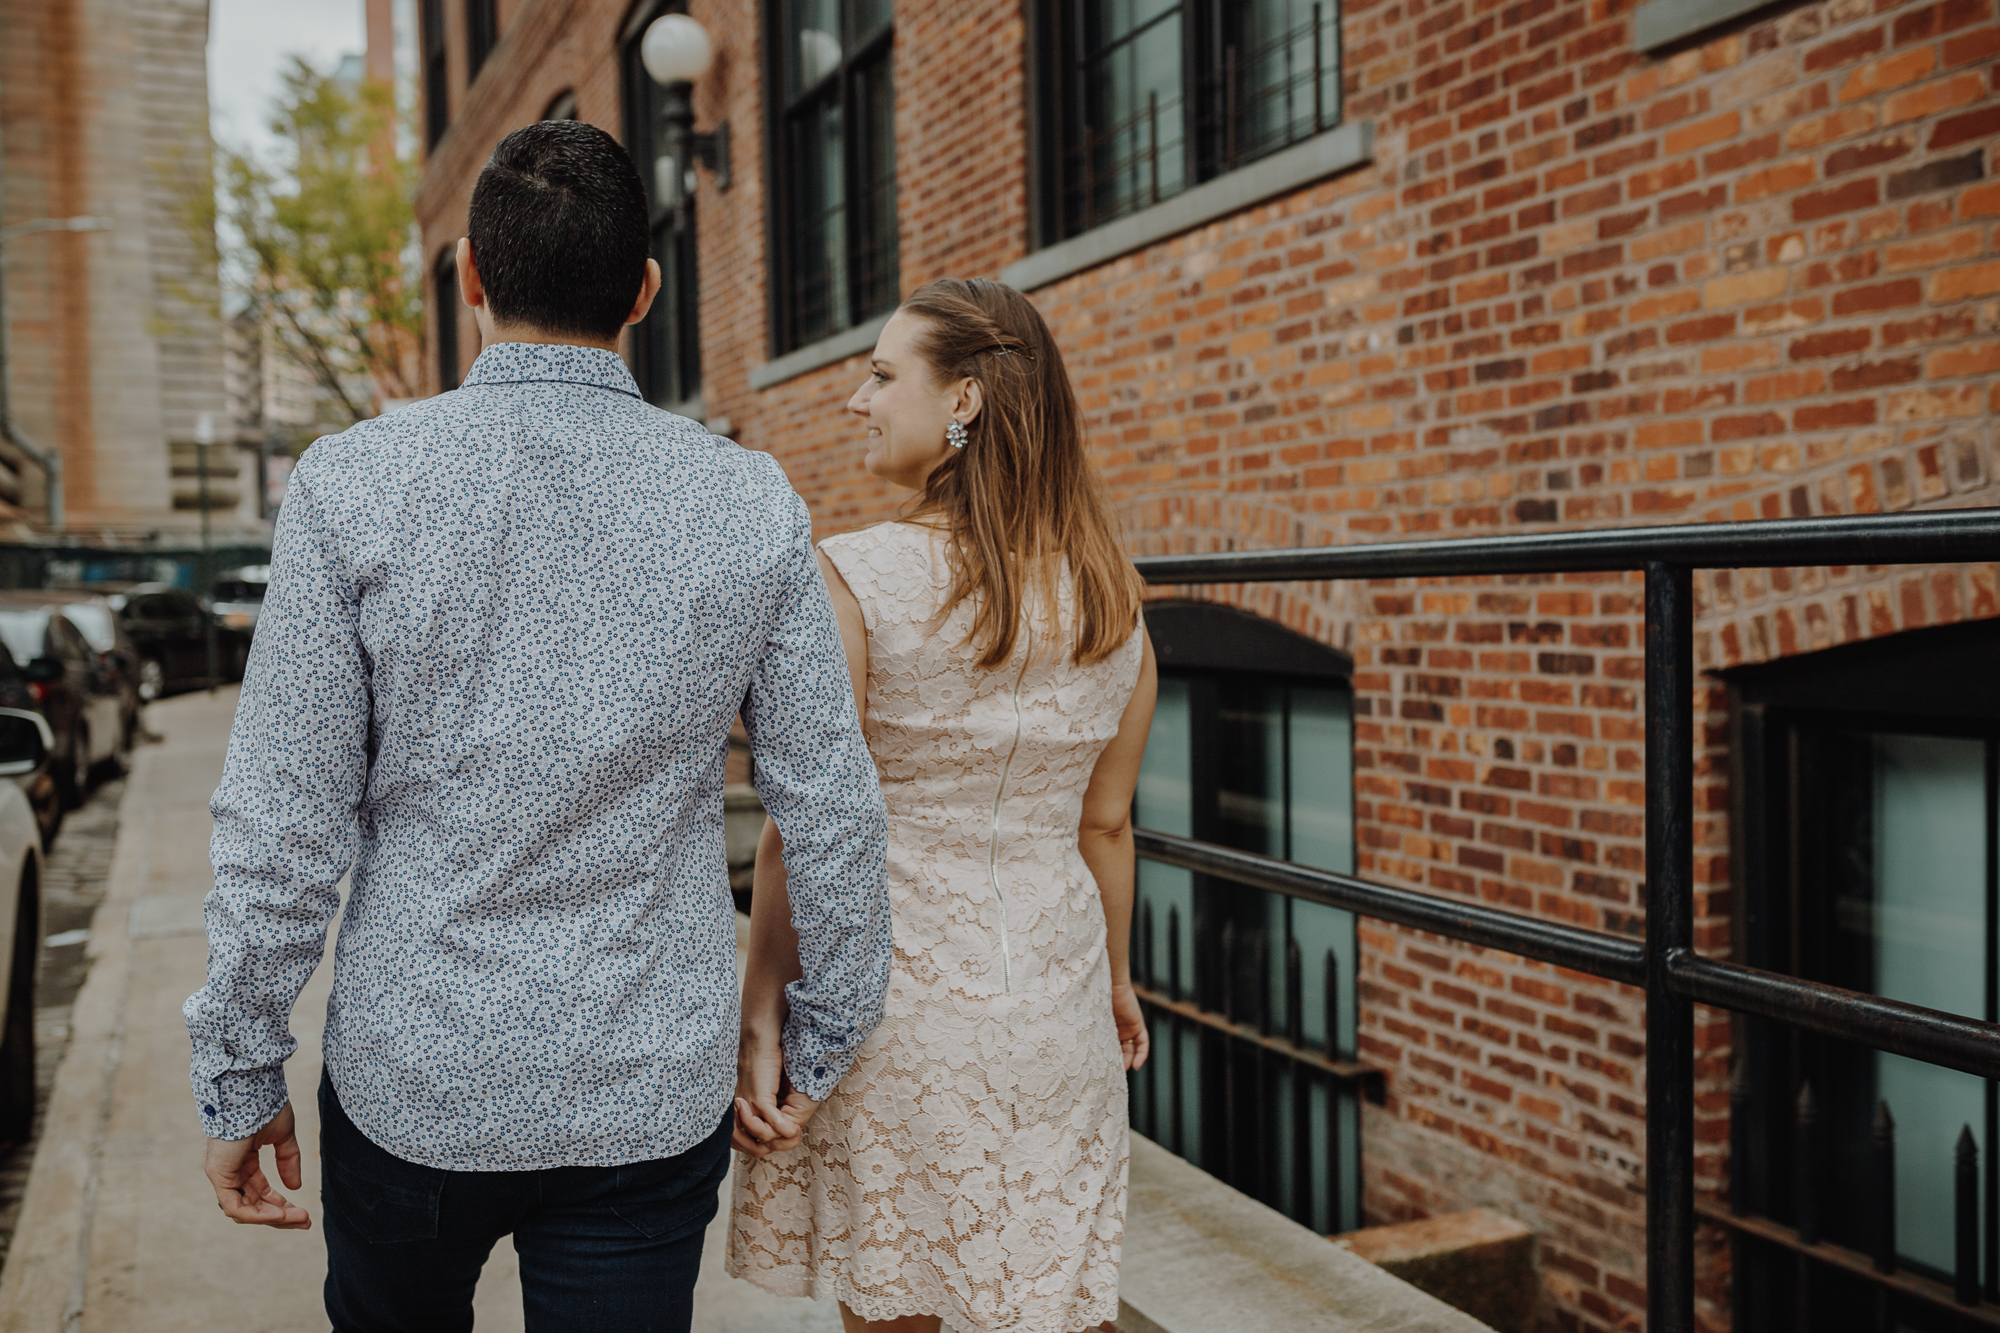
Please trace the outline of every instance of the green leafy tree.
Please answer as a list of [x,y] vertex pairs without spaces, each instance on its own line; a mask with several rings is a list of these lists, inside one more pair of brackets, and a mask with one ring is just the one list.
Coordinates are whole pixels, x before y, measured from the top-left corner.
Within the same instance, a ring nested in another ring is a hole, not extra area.
[[423,323],[422,285],[412,199],[418,168],[393,87],[377,80],[343,81],[294,56],[270,123],[280,148],[269,160],[218,144],[218,237],[226,280],[266,313],[288,354],[313,373],[329,399],[355,421],[371,414],[371,404],[356,386],[365,380],[383,397],[410,397],[417,392]]

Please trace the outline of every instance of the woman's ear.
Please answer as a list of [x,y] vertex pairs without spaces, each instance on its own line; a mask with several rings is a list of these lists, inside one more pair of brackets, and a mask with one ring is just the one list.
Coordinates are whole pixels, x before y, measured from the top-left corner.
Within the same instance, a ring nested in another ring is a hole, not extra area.
[[983,407],[983,387],[977,379],[965,378],[960,384],[951,415],[962,424],[969,425],[978,417]]

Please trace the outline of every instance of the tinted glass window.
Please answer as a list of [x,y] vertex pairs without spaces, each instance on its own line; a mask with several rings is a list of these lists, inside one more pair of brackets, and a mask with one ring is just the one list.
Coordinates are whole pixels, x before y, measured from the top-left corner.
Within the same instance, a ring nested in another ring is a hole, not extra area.
[[1043,204],[1045,241],[1058,240],[1111,222],[1338,125],[1341,119],[1339,4],[1327,0],[1045,0],[1042,46],[1050,184]]
[[213,585],[213,597],[220,602],[262,602],[266,591],[267,584],[241,581],[219,581]]

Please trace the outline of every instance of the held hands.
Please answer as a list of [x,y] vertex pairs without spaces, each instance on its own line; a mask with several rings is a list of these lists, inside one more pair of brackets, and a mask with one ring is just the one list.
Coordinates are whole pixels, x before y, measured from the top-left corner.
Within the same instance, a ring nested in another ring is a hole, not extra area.
[[756,1159],[799,1146],[805,1127],[821,1105],[792,1087],[784,1073],[782,1051],[776,1039],[758,1039],[746,1031],[739,1052],[739,1067],[732,1146]]
[[261,1165],[261,1148],[272,1145],[278,1174],[286,1188],[301,1189],[300,1152],[291,1103],[287,1100],[276,1117],[248,1138],[237,1140],[207,1139],[204,1170],[216,1193],[218,1205],[224,1215],[237,1224],[270,1226],[275,1229],[309,1230],[311,1223],[307,1212],[273,1188]]
[[1121,1054],[1126,1071],[1136,1070],[1143,1065],[1149,1054],[1150,1042],[1141,1007],[1131,982],[1127,981],[1112,984],[1112,1008],[1120,1042]]

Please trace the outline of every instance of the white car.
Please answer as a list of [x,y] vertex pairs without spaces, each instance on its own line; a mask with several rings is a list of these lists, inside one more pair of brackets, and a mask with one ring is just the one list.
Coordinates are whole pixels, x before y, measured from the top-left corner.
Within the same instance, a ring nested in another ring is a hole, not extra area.
[[0,822],[0,1142],[21,1142],[31,1129],[35,1100],[35,966],[40,942],[39,883],[41,868],[41,844],[38,826],[21,784],[40,775],[53,751],[53,737],[45,720],[35,713],[0,707],[0,780]]

